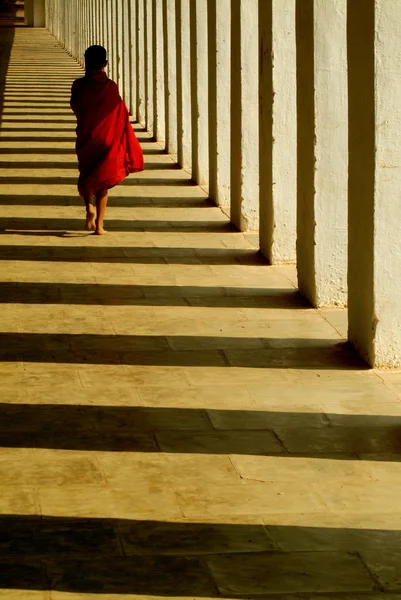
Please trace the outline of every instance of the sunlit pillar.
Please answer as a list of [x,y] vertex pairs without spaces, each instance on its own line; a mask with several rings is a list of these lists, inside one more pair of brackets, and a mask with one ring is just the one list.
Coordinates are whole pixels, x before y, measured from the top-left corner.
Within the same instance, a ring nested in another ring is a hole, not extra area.
[[298,210],[297,257],[299,290],[315,306],[335,304],[345,304],[347,296],[347,217],[348,143],[346,28],[346,0],[298,0],[296,15],[297,41],[298,171]]
[[137,5],[136,6],[136,33],[135,37],[136,41],[136,80],[137,84],[136,93],[137,120],[144,126],[146,123],[146,78],[145,74],[147,61],[146,60],[145,37],[145,13],[144,9],[146,0],[136,0]]
[[207,11],[207,0],[193,0],[190,5],[191,59],[191,99],[192,121],[192,177],[199,185],[208,186],[209,180],[208,103],[208,60]]
[[208,0],[208,47],[209,95],[209,195],[214,201],[228,212],[230,207],[230,139],[231,135],[230,110],[231,99],[230,94],[230,62],[231,58],[230,35],[231,22],[230,18],[231,8],[231,0]]
[[185,169],[190,170],[192,165],[191,98],[191,80],[190,41],[190,16],[189,3],[185,0],[176,0],[176,41],[177,63],[177,155],[179,165]]
[[176,42],[176,0],[163,0],[164,18],[164,59],[165,81],[165,97],[166,119],[166,151],[175,157],[177,156],[177,65]]
[[154,130],[155,138],[160,142],[165,142],[165,88],[164,55],[164,38],[163,15],[163,5],[162,0],[153,0],[153,66],[154,82],[153,86],[154,92]]
[[251,230],[257,230],[259,225],[259,140],[258,109],[259,91],[258,87],[259,69],[258,10],[258,0],[232,0],[231,26],[231,219],[235,226],[242,231]]
[[260,78],[259,83],[260,185],[260,249],[271,263],[295,261],[296,255],[297,179],[296,144],[297,131],[296,96],[296,52],[295,29],[295,0],[259,0]]
[[146,104],[146,127],[149,133],[154,134],[154,98],[153,53],[154,46],[153,45],[153,0],[144,0],[145,4],[145,82]]
[[137,39],[138,35],[137,22],[137,0],[128,0],[129,2],[130,21],[129,26],[129,45],[130,57],[129,61],[130,67],[130,104],[129,108],[132,115],[138,121],[137,96],[138,82],[139,78],[137,60]]
[[123,0],[123,83],[124,81],[123,93],[125,102],[131,113],[132,113],[131,109],[132,101],[131,97],[132,83],[131,45],[131,13],[130,0]]
[[115,0],[116,4],[117,21],[116,26],[116,50],[117,56],[116,58],[117,76],[116,82],[119,88],[121,96],[124,94],[124,28],[123,19],[124,15],[123,8],[123,0]]
[[371,365],[379,367],[397,367],[401,365],[401,247],[400,224],[401,154],[401,63],[399,57],[399,33],[401,29],[401,6],[397,0],[354,0],[348,7],[349,120],[349,339],[359,352]]

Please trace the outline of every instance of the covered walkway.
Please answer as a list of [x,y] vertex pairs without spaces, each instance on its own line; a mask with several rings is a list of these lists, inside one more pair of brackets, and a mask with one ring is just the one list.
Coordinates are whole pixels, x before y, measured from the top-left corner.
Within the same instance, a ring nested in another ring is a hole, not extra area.
[[[4,92],[0,136],[0,378],[0,597],[9,600],[127,600],[140,597],[241,598],[245,597],[359,599],[400,598],[401,588],[401,505],[401,374],[370,371],[346,345],[346,317],[344,309],[311,309],[298,294],[293,266],[266,266],[253,235],[237,232],[223,213],[140,125],[136,128],[146,156],[146,172],[131,177],[112,192],[107,217],[108,236],[100,238],[83,233],[83,206],[77,196],[73,117],[68,106],[70,83],[82,70],[45,29],[1,31]],[[11,44],[10,65],[4,73]]]

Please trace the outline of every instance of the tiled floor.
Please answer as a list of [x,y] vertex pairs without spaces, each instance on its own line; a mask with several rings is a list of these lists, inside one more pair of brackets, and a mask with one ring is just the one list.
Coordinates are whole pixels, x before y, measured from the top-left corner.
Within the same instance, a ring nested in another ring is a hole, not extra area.
[[[0,600],[130,600],[138,597],[249,598],[401,599],[401,374],[368,371],[345,344],[346,314],[339,310],[317,311],[307,307],[296,293],[293,267],[267,267],[257,254],[252,238],[233,231],[227,219],[139,127],[148,168],[112,191],[107,217],[108,236],[101,238],[83,232],[84,209],[77,195],[74,147],[74,119],[68,107],[70,83],[81,71],[44,30],[17,30],[2,109],[0,143],[0,380]],[[3,36],[1,82],[13,32]]]

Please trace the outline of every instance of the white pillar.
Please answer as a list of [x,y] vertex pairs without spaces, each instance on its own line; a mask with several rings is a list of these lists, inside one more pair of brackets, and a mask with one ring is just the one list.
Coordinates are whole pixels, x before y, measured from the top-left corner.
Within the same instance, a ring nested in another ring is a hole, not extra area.
[[176,159],[177,153],[177,59],[176,36],[176,0],[163,0],[164,16],[164,52],[165,62],[164,66],[165,70],[165,96],[166,118],[166,151]]
[[154,48],[153,43],[153,0],[144,0],[145,4],[145,82],[146,104],[146,128],[150,134],[154,134],[154,98],[153,53]]
[[401,6],[397,0],[356,0],[348,6],[348,46],[350,123],[349,142],[349,338],[360,353],[373,367],[397,367],[401,365],[401,250],[400,217],[401,161],[401,67],[399,48],[399,33],[401,29]]
[[153,0],[153,38],[154,92],[154,129],[155,137],[161,144],[165,142],[165,88],[164,65],[164,38],[163,15],[163,5],[162,0]]
[[207,0],[192,0],[190,5],[191,31],[191,100],[192,122],[192,177],[199,185],[208,186],[209,182],[209,155],[208,112],[208,65]]
[[177,57],[177,148],[178,164],[186,170],[191,170],[192,164],[192,144],[191,101],[191,78],[190,74],[191,70],[190,51],[190,15],[189,4],[187,0],[176,0],[176,35]]
[[137,32],[135,36],[136,42],[136,80],[137,84],[136,95],[136,106],[137,110],[136,114],[138,122],[145,126],[146,122],[146,78],[145,74],[147,61],[146,60],[145,37],[145,13],[144,9],[146,0],[136,0],[137,4],[136,21],[136,30]]
[[258,0],[232,0],[231,59],[231,220],[239,230],[259,230],[259,133],[258,116],[259,94],[258,84],[259,70],[258,9]]
[[131,8],[129,0],[123,0],[123,78],[124,86],[123,93],[126,104],[132,114],[131,108],[132,104],[131,94],[132,88],[131,75],[132,75],[131,52]]
[[346,0],[310,0],[297,3],[297,28],[298,176],[298,230],[297,251],[299,290],[315,306],[335,304],[345,305],[347,294],[347,171],[348,157],[347,136],[348,126],[347,91],[346,28]]
[[137,48],[137,39],[138,35],[137,24],[137,0],[128,0],[129,4],[130,23],[129,24],[129,49],[130,55],[129,59],[130,71],[129,83],[130,87],[130,104],[129,106],[130,112],[134,119],[138,120],[137,101],[138,70],[136,50]]
[[25,22],[27,26],[32,27],[38,28],[45,27],[45,0],[25,0]]
[[106,45],[105,23],[104,15],[105,5],[105,0],[100,0],[100,10],[99,8],[100,15],[99,13],[100,19],[100,44],[105,47]]
[[124,16],[123,9],[123,0],[115,0],[116,4],[117,23],[116,30],[116,51],[117,55],[116,59],[117,71],[117,81],[116,81],[120,91],[120,93],[123,97],[124,91],[124,31],[123,16]]
[[297,124],[296,101],[296,50],[295,27],[295,0],[259,0],[260,74],[259,88],[260,104],[259,109],[260,161],[260,250],[271,263],[295,261],[296,255],[297,202],[297,169],[296,148]]
[[102,13],[103,19],[103,42],[107,52],[108,52],[109,43],[108,34],[108,4],[110,0],[103,0],[103,9]]
[[208,50],[209,88],[209,196],[228,213],[230,206],[230,139],[231,135],[230,110],[231,103],[230,80],[231,50],[230,44],[231,26],[231,0],[208,0]]

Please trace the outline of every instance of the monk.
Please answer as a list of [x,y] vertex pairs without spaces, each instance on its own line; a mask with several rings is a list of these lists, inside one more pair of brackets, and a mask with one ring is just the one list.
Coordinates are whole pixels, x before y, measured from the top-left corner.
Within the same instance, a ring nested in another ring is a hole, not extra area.
[[[86,73],[84,77],[76,80],[72,85],[70,105],[77,118],[77,136],[76,147],[79,169],[78,191],[84,200],[86,208],[85,230],[92,231],[97,235],[102,235],[106,232],[104,228],[104,219],[108,198],[108,190],[122,181],[130,173],[144,170],[144,164],[142,151],[129,120],[128,110],[120,96],[117,85],[103,72],[107,65],[107,55],[104,47],[96,45],[88,48],[85,53],[85,61]],[[96,204],[96,215],[93,204],[94,200]]]

